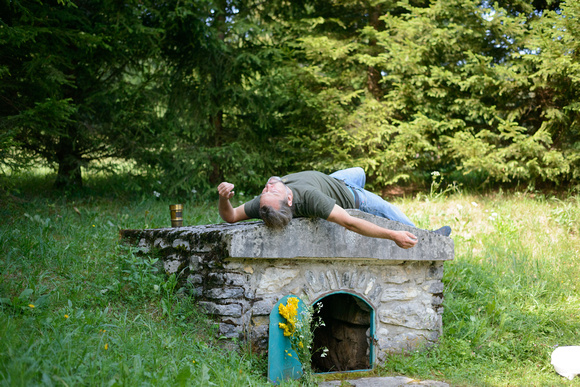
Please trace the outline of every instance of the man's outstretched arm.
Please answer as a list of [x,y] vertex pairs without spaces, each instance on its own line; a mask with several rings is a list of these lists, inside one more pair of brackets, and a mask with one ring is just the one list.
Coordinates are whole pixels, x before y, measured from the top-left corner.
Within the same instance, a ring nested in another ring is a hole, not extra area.
[[226,182],[222,182],[218,187],[219,201],[218,206],[220,217],[225,221],[229,223],[234,223],[243,220],[249,219],[245,212],[244,206],[243,204],[235,208],[230,204],[230,198],[234,196],[234,192],[233,191],[234,185]]
[[341,207],[337,205],[335,205],[327,220],[338,224],[352,231],[369,237],[388,239],[393,241],[400,247],[406,249],[410,248],[416,245],[417,241],[417,237],[411,233],[406,231],[396,231],[384,228],[360,218],[353,217]]

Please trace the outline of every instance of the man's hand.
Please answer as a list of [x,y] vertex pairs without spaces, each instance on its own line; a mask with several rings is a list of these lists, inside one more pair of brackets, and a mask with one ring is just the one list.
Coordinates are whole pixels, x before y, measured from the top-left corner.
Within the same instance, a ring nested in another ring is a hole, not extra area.
[[418,240],[416,236],[413,234],[407,231],[396,231],[393,240],[398,246],[404,249],[407,249],[415,246]]
[[221,198],[229,200],[230,198],[234,196],[234,184],[233,184],[226,182],[222,182],[218,187],[218,191],[220,198],[221,200]]
[[227,222],[234,223],[243,220],[249,219],[244,210],[244,205],[241,205],[235,208],[233,208],[229,200],[231,198],[234,196],[233,189],[235,185],[227,182],[222,182],[218,187],[219,200],[218,207],[219,213],[221,218]]

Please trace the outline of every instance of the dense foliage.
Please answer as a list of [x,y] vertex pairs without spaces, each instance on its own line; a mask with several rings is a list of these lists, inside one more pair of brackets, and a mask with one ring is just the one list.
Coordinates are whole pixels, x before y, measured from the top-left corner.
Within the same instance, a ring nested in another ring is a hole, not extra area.
[[135,161],[148,174],[167,177],[172,191],[210,188],[226,178],[244,191],[256,186],[265,176],[310,168],[326,171],[356,165],[363,165],[376,187],[394,183],[423,181],[435,170],[452,180],[473,177],[480,183],[579,185],[580,181],[579,3],[574,1],[502,1],[454,0],[450,1],[332,0],[258,2],[254,0],[117,1],[1,1],[0,6],[0,166],[3,172],[43,160],[58,171],[57,185],[81,184],[81,167],[97,168],[112,157]]
[[158,97],[153,91],[158,87],[152,74],[157,64],[161,31],[146,25],[151,16],[140,2],[88,1],[76,1],[66,5],[55,2],[11,1],[4,6],[0,31],[1,52],[0,57],[0,94],[3,102],[0,106],[1,126],[3,130],[2,145],[3,159],[21,166],[33,156],[39,156],[58,169],[57,186],[78,185],[82,183],[81,168],[90,162],[108,157],[131,157],[135,143],[144,148],[156,137],[157,116],[151,109]]
[[[580,7],[576,1],[563,5],[555,11],[526,7],[516,11],[469,0],[435,1],[427,7],[423,4],[392,7],[392,2],[378,2],[375,7],[380,9],[378,22],[372,18],[372,9],[356,10],[353,2],[346,2],[352,12],[341,10],[333,16],[316,19],[311,34],[298,40],[314,83],[320,87],[317,96],[325,101],[321,112],[327,123],[318,137],[311,137],[309,132],[302,132],[302,141],[313,149],[312,166],[329,168],[351,164],[363,165],[381,183],[391,183],[433,171],[475,173],[493,182],[578,181],[579,143],[578,78],[578,19]],[[339,15],[367,15],[368,21],[341,19]]]

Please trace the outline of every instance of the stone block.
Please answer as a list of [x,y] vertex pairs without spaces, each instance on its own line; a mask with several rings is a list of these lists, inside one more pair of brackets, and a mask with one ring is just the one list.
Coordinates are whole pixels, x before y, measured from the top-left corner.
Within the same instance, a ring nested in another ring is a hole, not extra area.
[[400,301],[409,301],[415,298],[419,294],[418,290],[414,287],[408,285],[406,286],[400,286],[396,287],[391,285],[387,288],[383,290],[382,295],[380,299],[381,302]]
[[326,275],[330,289],[335,290],[333,289],[338,289],[338,284],[337,280],[336,271],[328,270],[326,271]]
[[252,325],[255,327],[268,327],[269,323],[269,316],[267,315],[265,316],[253,316],[251,319]]
[[258,285],[256,294],[260,295],[263,294],[276,294],[280,293],[284,286],[288,285],[294,279],[298,276],[300,270],[291,268],[277,267],[268,267],[262,274]]
[[397,284],[401,284],[409,282],[409,277],[407,273],[404,268],[405,267],[399,266],[386,266],[383,271],[383,281],[387,283]]
[[411,331],[402,333],[395,336],[391,336],[387,337],[382,340],[379,340],[379,343],[381,350],[387,353],[398,353],[412,351],[423,346],[426,342],[425,337],[421,335]]
[[424,284],[423,289],[432,294],[439,294],[443,293],[444,289],[444,284],[440,281],[432,280]]
[[161,238],[157,238],[154,242],[153,245],[155,248],[160,249],[164,249],[168,247],[170,247],[170,245],[165,239]]
[[432,298],[432,306],[437,309],[443,304],[444,298],[443,296],[438,295],[434,295]]
[[137,248],[138,246],[138,250],[143,254],[146,254],[150,252],[150,248],[149,244],[146,239],[140,239]]
[[321,278],[318,274],[312,271],[308,271],[305,273],[305,277],[306,281],[310,286],[314,292],[319,292],[323,289],[325,281],[325,280]]
[[178,259],[172,259],[168,259],[163,261],[163,266],[166,273],[171,274],[178,273],[185,265],[185,264],[182,260]]
[[440,280],[443,278],[444,269],[444,266],[442,262],[435,262],[429,267],[426,279],[431,280],[429,279]]
[[251,308],[252,309],[252,313],[254,316],[259,315],[268,315],[271,313],[273,306],[277,303],[277,299],[266,299],[255,302],[254,303]]
[[220,335],[226,338],[232,339],[233,338],[237,338],[240,336],[239,327],[233,324],[221,323],[219,327],[218,331]]
[[379,319],[382,323],[416,329],[432,329],[436,326],[436,322],[439,317],[433,309],[424,307],[422,303],[412,302],[403,303],[400,302],[394,303],[383,304],[379,311]]
[[208,298],[213,299],[232,299],[241,298],[244,294],[244,289],[239,287],[232,287],[230,288],[215,288],[207,290],[204,295]]
[[187,283],[194,285],[202,284],[203,282],[203,276],[200,274],[190,274],[187,278]]
[[201,268],[203,260],[203,257],[198,255],[190,255],[189,258],[189,268],[191,272],[195,272],[199,270]]
[[381,285],[376,285],[372,291],[368,296],[368,298],[372,301],[376,302],[381,297],[383,290]]
[[243,274],[227,272],[223,274],[224,278],[224,284],[228,285],[243,286],[248,283],[248,276],[244,274]]
[[179,250],[186,251],[190,249],[190,245],[188,241],[180,239],[177,239],[173,241],[172,246],[175,249]]
[[241,317],[242,313],[242,306],[239,304],[218,304],[213,302],[203,301],[199,302],[200,307],[204,309],[208,314],[214,315],[236,317]]

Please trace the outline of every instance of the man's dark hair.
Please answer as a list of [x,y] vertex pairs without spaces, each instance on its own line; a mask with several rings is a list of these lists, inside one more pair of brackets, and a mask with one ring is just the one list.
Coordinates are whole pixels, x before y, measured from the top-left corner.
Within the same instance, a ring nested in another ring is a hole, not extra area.
[[268,227],[276,229],[280,229],[285,227],[292,219],[292,211],[286,200],[280,200],[280,209],[276,211],[273,207],[265,205],[260,207],[259,213],[261,218]]

